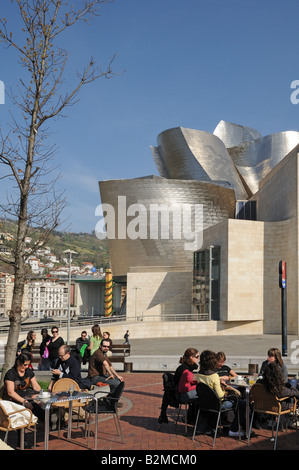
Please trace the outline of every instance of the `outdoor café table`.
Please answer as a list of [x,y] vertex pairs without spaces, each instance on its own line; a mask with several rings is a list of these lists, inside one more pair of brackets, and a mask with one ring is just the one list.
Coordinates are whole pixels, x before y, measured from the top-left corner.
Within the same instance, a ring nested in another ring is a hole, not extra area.
[[249,433],[250,419],[250,390],[252,385],[248,382],[244,380],[242,381],[232,381],[232,380],[228,382],[229,384],[230,385],[236,388],[241,388],[245,389],[245,394],[246,408],[245,415],[246,413],[245,419],[246,417],[246,437],[248,438]]
[[31,399],[40,405],[45,411],[45,432],[44,438],[45,450],[48,450],[49,443],[50,421],[50,412],[51,406],[58,403],[67,402],[69,403],[69,407],[68,414],[69,414],[67,440],[69,441],[71,438],[72,414],[72,400],[91,400],[95,401],[95,413],[96,417],[95,422],[95,451],[97,448],[98,420],[97,421],[98,412],[98,403],[96,398],[93,394],[86,392],[81,392],[75,391],[71,394],[70,392],[64,392],[50,393],[50,396],[44,398],[39,395],[32,396]]

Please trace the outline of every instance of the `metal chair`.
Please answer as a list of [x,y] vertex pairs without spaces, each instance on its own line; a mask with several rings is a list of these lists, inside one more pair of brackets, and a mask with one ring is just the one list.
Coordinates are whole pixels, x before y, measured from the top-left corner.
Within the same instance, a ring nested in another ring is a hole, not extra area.
[[[14,431],[21,430],[21,439],[20,446],[21,450],[24,450],[24,435],[25,429],[33,429],[34,433],[34,449],[36,446],[36,424],[37,420],[30,409],[26,408],[21,405],[16,405],[18,409],[10,412],[6,411],[5,403],[8,401],[0,399],[0,430],[6,432],[4,442],[7,443],[8,434],[10,431]],[[26,424],[18,425],[14,422],[14,418],[18,418],[16,417],[21,415],[22,420],[26,419]],[[7,402],[10,404],[13,402]]]
[[[115,424],[117,433],[121,437],[122,443],[125,443],[121,427],[118,413],[118,409],[117,405],[120,398],[121,397],[115,398],[111,396],[107,397],[107,392],[102,391],[98,391],[94,393],[94,397],[101,394],[102,396],[99,398],[97,398],[98,404],[98,414],[112,414],[114,419]],[[95,403],[93,402],[86,405],[85,408],[86,415],[85,422],[85,438],[87,436],[87,446],[89,442],[90,430],[90,416],[96,413]],[[88,425],[88,431],[86,430]]]
[[[218,429],[221,424],[221,415],[231,410],[238,413],[238,418],[239,440],[240,438],[240,423],[238,409],[238,398],[235,396],[230,396],[225,399],[220,399],[213,389],[205,383],[199,382],[196,387],[198,397],[196,401],[197,407],[198,405],[198,410],[195,424],[192,439],[193,441],[195,436],[200,413],[202,411],[208,412],[217,415],[217,418],[213,442],[213,448],[215,445],[217,434]],[[224,402],[228,400],[233,402],[234,406],[230,409],[224,408]]]
[[179,402],[179,409],[176,420],[176,425],[178,422],[178,420],[180,416],[182,409],[182,407],[184,407],[183,414],[184,417],[183,417],[185,425],[185,431],[187,434],[188,424],[188,412],[189,404],[191,403],[185,403]]
[[[261,413],[270,415],[277,418],[276,430],[274,442],[274,450],[276,450],[279,426],[281,416],[285,416],[286,430],[287,432],[287,420],[288,416],[292,413],[296,416],[296,412],[297,400],[295,397],[292,397],[292,403],[288,403],[289,407],[287,409],[283,409],[283,404],[290,397],[280,398],[268,392],[267,391],[263,384],[257,383],[252,386],[251,390],[252,408],[252,413],[249,432],[248,439],[248,446],[250,442],[250,435],[252,428],[254,413]],[[274,421],[272,418],[272,440],[274,437]],[[297,430],[297,419],[296,421],[296,432]]]

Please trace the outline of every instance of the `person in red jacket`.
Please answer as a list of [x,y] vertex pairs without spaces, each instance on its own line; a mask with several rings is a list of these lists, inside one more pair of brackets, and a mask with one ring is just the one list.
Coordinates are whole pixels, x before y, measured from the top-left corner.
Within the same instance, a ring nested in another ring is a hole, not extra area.
[[196,399],[196,386],[197,382],[194,378],[194,372],[198,367],[199,357],[199,353],[197,349],[193,348],[188,348],[185,352],[183,356],[180,360],[181,365],[177,369],[175,375],[175,380],[182,403],[187,403]]

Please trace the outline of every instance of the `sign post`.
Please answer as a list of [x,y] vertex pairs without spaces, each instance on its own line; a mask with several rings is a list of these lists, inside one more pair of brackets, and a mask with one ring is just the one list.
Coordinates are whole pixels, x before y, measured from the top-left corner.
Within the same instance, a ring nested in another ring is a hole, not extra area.
[[281,289],[281,323],[282,343],[282,356],[287,356],[287,292],[286,265],[286,261],[279,261],[279,286]]

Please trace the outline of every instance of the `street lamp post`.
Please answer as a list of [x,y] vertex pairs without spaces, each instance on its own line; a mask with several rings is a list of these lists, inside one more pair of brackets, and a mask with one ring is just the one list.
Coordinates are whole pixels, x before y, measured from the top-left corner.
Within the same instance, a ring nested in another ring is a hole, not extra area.
[[66,250],[62,252],[68,255],[69,255],[69,279],[68,298],[68,305],[67,332],[67,343],[69,346],[70,342],[70,313],[71,293],[71,269],[72,255],[74,255],[78,253],[72,250]]

